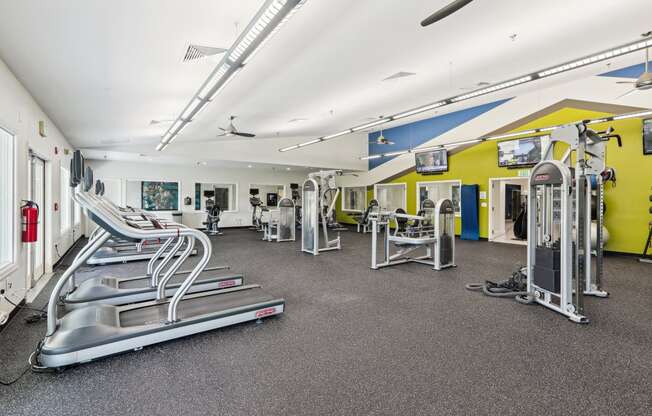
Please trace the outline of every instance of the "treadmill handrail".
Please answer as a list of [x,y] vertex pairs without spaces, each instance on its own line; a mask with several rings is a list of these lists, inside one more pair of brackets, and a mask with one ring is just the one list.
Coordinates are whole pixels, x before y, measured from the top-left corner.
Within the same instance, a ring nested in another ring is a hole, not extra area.
[[[85,210],[101,220],[103,228],[108,232],[99,234],[96,241],[89,245],[88,249],[71,264],[58,281],[50,296],[48,305],[47,336],[53,335],[57,328],[57,306],[61,291],[75,271],[81,267],[91,255],[95,253],[111,236],[111,230],[115,230],[117,234],[139,240],[151,238],[158,238],[187,237],[191,240],[198,239],[203,247],[202,257],[189,275],[182,283],[171,299],[168,309],[168,321],[173,322],[177,320],[177,308],[179,303],[199,275],[205,268],[212,254],[212,246],[209,238],[203,232],[189,228],[161,229],[144,230],[131,227],[119,216],[99,200],[91,197],[79,188],[73,187],[73,199],[82,206]],[[111,228],[107,229],[103,226]]]

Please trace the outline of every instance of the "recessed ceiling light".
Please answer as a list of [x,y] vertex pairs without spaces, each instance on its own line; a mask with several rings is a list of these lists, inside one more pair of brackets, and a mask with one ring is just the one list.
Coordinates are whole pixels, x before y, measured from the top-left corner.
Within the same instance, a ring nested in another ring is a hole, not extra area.
[[290,167],[286,167],[286,170],[289,171],[292,169]]
[[299,122],[306,121],[309,119],[305,118],[294,118],[290,120],[289,119],[288,123],[294,123]]
[[252,165],[248,165],[248,168],[252,168],[253,166]]

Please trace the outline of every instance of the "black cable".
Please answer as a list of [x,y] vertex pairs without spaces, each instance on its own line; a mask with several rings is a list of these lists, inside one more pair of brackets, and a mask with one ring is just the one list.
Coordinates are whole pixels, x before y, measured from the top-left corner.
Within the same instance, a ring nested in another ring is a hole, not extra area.
[[17,377],[9,381],[5,381],[0,379],[0,385],[6,386],[10,386],[17,382],[18,381],[32,368],[31,365],[27,365],[21,372]]

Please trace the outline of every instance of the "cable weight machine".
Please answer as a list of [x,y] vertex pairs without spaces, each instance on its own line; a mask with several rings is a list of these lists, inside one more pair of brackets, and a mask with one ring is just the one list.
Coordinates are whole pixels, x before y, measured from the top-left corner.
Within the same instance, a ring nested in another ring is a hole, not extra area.
[[[610,129],[598,133],[587,128],[584,122],[559,127],[552,132],[550,143],[544,151],[542,161],[531,170],[528,209],[527,294],[517,297],[522,301],[534,302],[563,314],[573,321],[579,323],[589,323],[584,311],[583,295],[607,297],[608,293],[601,289],[603,266],[604,180],[615,180],[615,174],[605,166],[605,144],[612,138],[616,138],[620,148],[622,139]],[[591,201],[594,192],[598,203],[595,207],[595,247],[592,247],[591,230],[592,226]],[[569,146],[560,161],[554,160],[553,151],[556,143],[565,143]],[[595,254],[595,268],[593,264],[592,254]]]

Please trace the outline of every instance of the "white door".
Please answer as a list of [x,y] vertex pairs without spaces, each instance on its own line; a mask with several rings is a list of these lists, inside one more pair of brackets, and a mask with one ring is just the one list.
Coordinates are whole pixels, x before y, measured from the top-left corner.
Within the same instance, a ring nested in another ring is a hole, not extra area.
[[29,162],[28,198],[39,206],[39,220],[37,228],[37,241],[29,244],[28,257],[28,265],[32,286],[44,275],[45,253],[44,246],[45,234],[45,217],[44,213],[45,203],[45,161],[31,154]]

